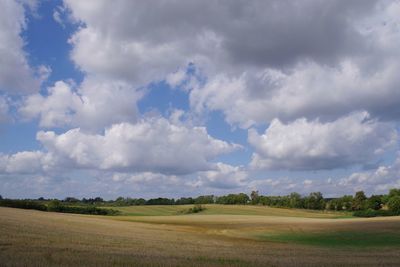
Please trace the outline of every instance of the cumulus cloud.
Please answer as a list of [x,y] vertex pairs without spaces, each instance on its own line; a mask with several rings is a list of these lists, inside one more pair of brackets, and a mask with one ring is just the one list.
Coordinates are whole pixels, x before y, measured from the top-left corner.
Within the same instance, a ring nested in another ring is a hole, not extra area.
[[200,172],[198,175],[198,179],[191,185],[197,187],[204,187],[222,189],[229,189],[242,187],[246,184],[248,177],[248,173],[243,167],[239,166],[234,166],[226,164],[220,162],[216,164],[215,169],[204,172]]
[[48,95],[35,94],[27,97],[19,111],[24,118],[30,119],[38,117],[40,118],[39,126],[48,128],[53,127],[80,127],[85,130],[90,130],[95,131],[102,130],[106,127],[114,123],[125,122],[135,122],[137,118],[137,110],[136,101],[141,98],[141,93],[135,90],[128,84],[123,82],[93,79],[86,79],[76,91],[74,85],[61,81],[56,82],[53,87],[48,88]]
[[356,110],[366,110],[373,115],[386,119],[398,118],[400,114],[399,106],[400,102],[399,78],[397,74],[400,67],[396,59],[389,62],[380,69],[372,72],[362,70],[362,66],[352,61],[346,60],[335,66],[318,65],[312,62],[298,64],[288,72],[277,69],[265,69],[261,71],[250,73],[245,73],[237,77],[230,77],[224,74],[218,75],[209,80],[204,86],[197,87],[190,93],[190,101],[193,108],[199,112],[206,110],[222,110],[229,124],[239,124],[243,129],[256,124],[269,123],[274,117],[284,121],[289,121],[301,117],[306,117],[312,119],[318,118],[329,120],[345,115]]
[[350,175],[339,180],[337,184],[341,187],[346,188],[353,188],[354,191],[364,190],[368,192],[385,193],[392,188],[400,188],[400,179],[399,175],[400,171],[400,157],[397,157],[392,165],[382,165],[377,168],[376,169],[362,172],[355,172]]
[[0,155],[0,173],[19,174],[36,174],[50,169],[53,162],[51,158],[51,155],[44,153],[40,151],[25,151],[21,152],[18,152],[14,154],[10,155]]
[[251,190],[259,190],[264,193],[275,195],[289,194],[292,192],[298,192],[302,194],[308,194],[317,191],[323,192],[326,197],[337,197],[346,194],[354,195],[358,191],[362,190],[368,194],[386,194],[391,188],[400,188],[400,180],[399,176],[400,168],[400,158],[398,155],[391,164],[381,165],[373,169],[362,171],[351,172],[350,174],[343,175],[339,175],[335,177],[330,177],[331,174],[320,174],[319,179],[312,179],[301,177],[281,177],[261,179],[250,181],[248,185]]
[[251,166],[255,168],[264,169],[314,170],[319,169],[331,169],[345,167],[356,164],[367,165],[372,163],[378,159],[387,149],[396,147],[397,141],[397,133],[391,124],[383,123],[370,118],[369,114],[365,112],[358,112],[338,119],[332,122],[323,123],[317,120],[308,121],[305,118],[299,119],[291,123],[284,124],[277,119],[273,120],[264,134],[260,135],[253,129],[249,129],[248,141],[254,148],[256,152],[252,156]]
[[[181,176],[173,175],[168,175],[159,173],[147,172],[142,172],[140,173],[116,173],[112,174],[111,182],[116,184],[120,184],[126,189],[132,192],[155,196],[160,197],[159,192],[163,192],[163,194],[169,194],[173,192],[178,188],[183,190],[187,189],[185,182],[185,177]],[[106,177],[108,183],[110,183],[109,177]]]
[[[157,73],[168,72],[193,59],[199,60],[204,57],[211,59],[224,59],[224,66],[228,63],[258,65],[275,65],[279,66],[295,61],[299,58],[311,58],[318,61],[356,51],[354,44],[362,46],[361,36],[352,25],[352,21],[369,14],[373,7],[373,1],[354,2],[347,4],[333,2],[328,4],[318,1],[306,1],[295,3],[288,1],[240,1],[233,3],[229,1],[215,2],[201,2],[195,1],[146,3],[139,1],[120,1],[116,3],[110,3],[106,1],[96,1],[87,3],[71,0],[66,0],[65,4],[70,10],[74,19],[84,25],[70,40],[75,46],[72,56],[76,63],[85,70],[127,77],[135,80],[139,73],[148,72],[149,66],[155,65]],[[102,51],[88,57],[84,52]],[[124,68],[129,64],[130,69]],[[197,10],[202,10],[201,15]],[[310,17],[314,20],[306,19]]]
[[239,146],[210,137],[204,127],[190,127],[172,124],[165,118],[150,118],[140,121],[135,124],[125,123],[116,124],[106,129],[104,135],[83,133],[79,128],[70,130],[63,134],[59,135],[51,131],[38,133],[37,138],[49,152],[60,158],[60,162],[64,162],[78,168],[85,168],[105,170],[148,171],[172,174],[182,174],[211,169],[212,165],[209,161],[224,153],[228,153],[234,150]]
[[[35,70],[29,66],[24,48],[24,41],[21,36],[21,34],[27,25],[25,15],[25,11],[23,3],[18,1],[0,1],[0,67],[0,91],[12,94],[29,93],[37,91],[39,89],[40,79],[35,78]],[[32,7],[36,5],[32,2],[30,5]]]
[[[372,115],[391,119],[399,117],[400,96],[398,86],[399,53],[396,45],[399,40],[399,2],[354,1],[350,3],[311,1],[267,1],[210,2],[205,3],[196,1],[147,3],[132,1],[120,1],[116,4],[103,1],[84,3],[79,1],[65,0],[74,20],[82,23],[82,27],[70,38],[73,45],[72,59],[81,69],[87,72],[130,81],[141,85],[164,78],[174,86],[183,79],[183,71],[175,71],[192,63],[208,78],[203,86],[196,86],[190,94],[191,105],[197,112],[206,109],[221,110],[230,124],[237,124],[246,128],[258,123],[269,123],[271,119],[292,120],[299,117],[316,118],[336,118],[356,110],[366,110]],[[196,10],[202,10],[201,15]]]
[[7,121],[8,117],[8,113],[9,107],[7,100],[4,97],[0,96],[0,123],[3,122]]
[[[240,189],[259,184],[282,190],[291,190],[335,187],[340,190],[353,183],[367,182],[378,175],[372,172],[361,172],[334,183],[317,181],[306,177],[299,180],[290,178],[253,181],[244,167],[215,162],[221,154],[231,152],[239,146],[209,136],[206,128],[191,126],[181,122],[183,112],[193,117],[220,111],[230,125],[249,129],[248,142],[255,150],[250,165],[256,170],[305,170],[330,169],[377,164],[385,153],[396,146],[397,138],[395,126],[400,117],[400,55],[398,47],[400,40],[400,1],[372,1],[330,2],[314,0],[294,1],[279,0],[267,1],[165,1],[149,2],[125,0],[115,2],[64,0],[64,5],[53,10],[53,19],[62,25],[73,22],[76,30],[70,37],[70,57],[75,65],[84,74],[83,82],[77,85],[71,81],[60,81],[38,94],[40,81],[47,79],[52,69],[42,65],[35,69],[29,66],[21,34],[27,26],[23,1],[0,3],[0,25],[0,66],[10,66],[0,71],[0,110],[0,120],[12,109],[8,94],[25,94],[18,111],[24,119],[39,119],[39,126],[50,130],[38,132],[37,138],[45,149],[0,156],[0,173],[40,173],[59,168],[83,171],[96,171],[98,176],[117,172],[111,180],[147,190],[159,182],[171,188],[192,188]],[[191,111],[174,111],[169,118],[141,118],[136,104],[143,98],[146,85],[163,81],[173,89],[180,89],[188,94]],[[268,130],[260,135],[252,126],[267,126]],[[59,134],[51,131],[52,127],[62,127],[66,132]],[[110,183],[102,181],[101,191]],[[395,171],[396,167],[381,167]]]

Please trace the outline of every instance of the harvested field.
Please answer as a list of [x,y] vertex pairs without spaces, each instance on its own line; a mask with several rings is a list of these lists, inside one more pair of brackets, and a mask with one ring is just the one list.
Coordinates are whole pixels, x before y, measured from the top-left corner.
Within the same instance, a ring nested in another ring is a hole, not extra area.
[[[228,214],[242,210],[246,211],[247,206],[239,207],[213,205],[204,213],[189,215],[148,216],[98,216],[54,213],[6,208],[0,208],[0,266],[193,266],[400,266],[400,217],[391,217],[366,219],[352,218],[338,219],[342,214],[313,213],[315,217],[299,217],[301,210],[292,217],[283,209],[266,208],[263,215],[247,215],[262,207],[249,207],[246,215]],[[226,214],[214,215],[213,207],[217,210],[226,210]],[[160,213],[159,207],[144,207],[150,210],[154,208],[153,214]],[[125,211],[137,207],[126,207]]]

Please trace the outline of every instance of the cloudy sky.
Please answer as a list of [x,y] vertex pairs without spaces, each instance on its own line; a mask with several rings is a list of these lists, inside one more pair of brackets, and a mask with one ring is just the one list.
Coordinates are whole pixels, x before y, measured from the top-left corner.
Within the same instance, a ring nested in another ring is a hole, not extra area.
[[295,191],[305,194],[319,190],[326,196],[350,194],[362,189],[369,193],[383,193],[393,187],[400,187],[400,155],[399,151],[400,105],[400,1],[338,1],[302,0],[200,1],[66,0],[62,1],[0,0],[0,194],[4,197],[88,197],[99,196],[108,199],[120,196],[141,197],[173,197],[246,192],[256,189],[263,194],[285,194]]

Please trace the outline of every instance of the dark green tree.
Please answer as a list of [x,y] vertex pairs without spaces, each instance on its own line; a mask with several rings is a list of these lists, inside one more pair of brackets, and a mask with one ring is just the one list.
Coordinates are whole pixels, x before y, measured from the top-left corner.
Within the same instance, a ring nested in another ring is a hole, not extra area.
[[260,192],[256,191],[253,190],[250,195],[251,201],[252,204],[254,205],[259,204],[259,193]]
[[52,202],[51,200],[47,206],[47,210],[50,211],[56,212],[60,212],[62,211],[64,207],[63,206],[59,200],[52,200]]
[[391,198],[395,196],[400,196],[400,189],[390,189],[389,194],[389,198]]
[[303,199],[299,193],[294,192],[290,194],[288,198],[289,201],[288,206],[291,208],[304,208],[304,203]]
[[371,197],[367,199],[366,203],[366,207],[367,209],[380,210],[382,207],[383,202],[382,201],[382,196],[378,195],[372,195]]
[[391,197],[388,202],[387,204],[389,209],[390,210],[396,213],[400,213],[400,196],[396,195],[392,197]]
[[321,192],[311,192],[308,197],[306,197],[304,201],[305,203],[305,208],[310,209],[321,210],[325,208],[325,202],[323,198],[323,196]]
[[361,210],[365,209],[366,205],[366,202],[367,198],[364,192],[362,191],[357,191],[355,195],[352,204],[352,209],[355,210]]

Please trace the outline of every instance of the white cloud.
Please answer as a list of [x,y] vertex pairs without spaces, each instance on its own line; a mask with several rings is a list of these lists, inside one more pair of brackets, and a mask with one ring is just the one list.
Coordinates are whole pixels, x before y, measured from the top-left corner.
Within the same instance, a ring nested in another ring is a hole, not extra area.
[[64,15],[66,11],[64,7],[63,6],[59,6],[53,10],[53,17],[54,21],[55,21],[63,28],[65,28],[65,25],[63,15]]
[[183,69],[191,62],[206,76],[206,85],[194,88],[190,95],[191,106],[198,112],[204,109],[221,110],[229,123],[239,125],[246,128],[258,123],[269,123],[272,119],[291,120],[301,117],[328,119],[336,118],[357,110],[366,110],[372,115],[387,118],[399,118],[400,94],[398,72],[400,66],[398,62],[399,18],[400,3],[396,2],[356,1],[349,4],[334,2],[328,4],[317,1],[292,2],[288,1],[219,2],[205,3],[198,1],[146,3],[134,1],[121,1],[114,3],[99,1],[84,3],[80,1],[66,0],[65,3],[75,21],[82,22],[82,27],[70,38],[73,45],[72,58],[77,65],[86,72],[110,78],[124,79],[139,85],[165,79],[174,86],[183,80]]
[[167,84],[173,88],[174,88],[182,84],[185,79],[187,74],[185,69],[179,69],[178,71],[171,73],[168,76],[167,74],[166,80]]
[[273,120],[264,134],[260,135],[254,129],[250,129],[248,139],[249,143],[253,146],[256,152],[252,156],[251,167],[262,169],[278,169],[301,170],[330,169],[346,167],[356,164],[366,165],[375,162],[387,149],[396,147],[397,141],[397,133],[391,124],[383,123],[370,118],[368,113],[364,112],[358,112],[331,122],[322,123],[317,120],[309,121],[303,118],[288,124],[284,124],[277,119]]
[[25,151],[23,152],[18,152],[14,154],[10,155],[0,155],[0,173],[21,174],[36,174],[50,169],[53,161],[52,162],[51,155],[38,151]]
[[399,175],[400,171],[400,157],[398,156],[394,161],[394,162],[388,165],[381,165],[374,169],[363,171],[359,171],[333,178],[324,178],[325,174],[317,178],[309,178],[305,179],[300,177],[285,177],[269,178],[254,180],[249,183],[249,187],[253,190],[261,190],[259,191],[265,194],[280,195],[288,194],[292,192],[298,192],[302,194],[308,194],[311,192],[319,191],[323,193],[325,197],[337,197],[346,194],[354,195],[358,191],[364,191],[367,195],[376,194],[386,194],[391,188],[400,188],[400,179]]
[[59,161],[80,168],[107,170],[118,170],[135,172],[146,171],[176,174],[190,173],[209,169],[213,167],[209,161],[224,153],[229,153],[239,146],[210,137],[204,127],[187,127],[183,125],[175,125],[163,118],[148,118],[135,124],[125,123],[116,124],[106,129],[104,135],[88,134],[82,132],[79,128],[70,130],[63,134],[58,135],[51,131],[38,133],[37,138],[49,152],[59,157]]
[[8,120],[8,116],[9,106],[6,99],[4,97],[0,96],[0,123],[4,122]]
[[228,164],[220,163],[220,162],[216,164],[215,169],[204,172],[200,172],[198,175],[198,179],[194,182],[192,186],[199,187],[204,187],[222,189],[229,189],[242,187],[246,184],[248,177],[248,173],[242,167],[238,166],[233,166]]
[[131,188],[130,190],[137,192],[155,193],[164,192],[164,193],[168,192],[173,191],[178,187],[185,188],[185,182],[183,176],[171,175],[167,175],[159,173],[147,172],[142,172],[140,173],[129,174],[127,173],[114,173],[112,176],[112,181],[118,183],[122,183],[126,187]]
[[[316,1],[304,2],[300,4],[285,1],[267,2],[263,1],[241,2],[201,2],[195,1],[146,3],[139,1],[120,1],[113,3],[106,1],[95,1],[84,4],[80,1],[66,0],[65,5],[70,9],[73,20],[82,23],[82,27],[72,36],[71,41],[73,45],[72,58],[78,66],[86,72],[121,79],[125,79],[140,84],[161,79],[192,62],[208,74],[219,72],[243,73],[243,69],[251,69],[268,66],[283,66],[307,57],[322,63],[333,57],[361,50],[363,43],[360,35],[351,23],[357,18],[369,15],[373,6],[369,3],[346,5],[339,3],[324,4]],[[319,16],[322,8],[326,11],[324,16]],[[303,17],[314,17],[313,22]],[[335,45],[327,40],[335,40]],[[350,45],[358,45],[357,49]]]
[[364,190],[368,192],[381,193],[387,193],[389,189],[394,188],[400,188],[400,157],[397,157],[393,164],[388,166],[382,165],[372,170],[361,172],[356,172],[348,176],[341,179],[337,182],[338,186],[345,188],[351,188],[355,191]]
[[[0,4],[0,81],[0,91],[6,92],[11,94],[30,93],[39,90],[40,80],[34,77],[34,70],[31,69],[27,61],[26,54],[24,50],[24,41],[21,36],[21,34],[26,27],[25,9],[22,3],[18,1],[1,1]],[[34,2],[31,2],[31,7],[35,6]]]
[[84,81],[80,86],[77,91],[74,91],[74,86],[65,82],[59,81],[52,87],[48,88],[48,96],[43,96],[39,94],[32,95],[27,98],[19,110],[20,114],[25,118],[31,119],[36,117],[40,117],[40,126],[48,128],[53,127],[67,127],[65,126],[79,127],[85,130],[98,131],[114,123],[125,122],[135,122],[137,118],[137,108],[136,103],[143,93],[136,91],[129,85],[123,82],[98,80],[89,78]]
[[191,106],[198,112],[205,110],[222,110],[229,124],[238,124],[244,128],[257,124],[268,123],[274,118],[278,118],[284,121],[293,120],[300,117],[330,119],[339,117],[356,110],[367,110],[372,115],[389,119],[400,117],[400,91],[398,86],[400,79],[397,75],[400,65],[396,59],[388,59],[383,67],[375,70],[363,70],[364,66],[360,63],[349,60],[342,61],[338,66],[332,66],[320,65],[313,62],[299,64],[287,71],[283,71],[279,69],[266,69],[231,77],[224,74],[215,76],[202,86],[191,91],[190,98]]

